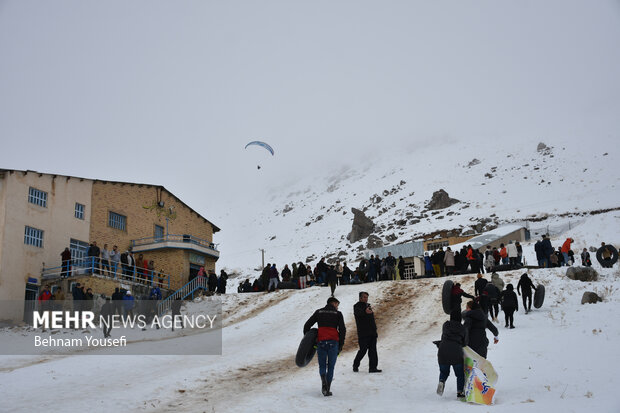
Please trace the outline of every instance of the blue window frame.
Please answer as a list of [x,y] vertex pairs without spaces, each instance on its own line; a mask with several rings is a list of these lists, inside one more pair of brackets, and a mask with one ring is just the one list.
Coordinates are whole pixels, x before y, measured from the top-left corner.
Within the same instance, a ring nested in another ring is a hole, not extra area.
[[156,240],[160,240],[164,238],[164,229],[162,226],[156,225],[155,224],[154,231],[154,237]]
[[34,228],[27,226],[25,226],[24,244],[29,245],[35,246],[41,248],[43,247],[43,237],[44,231]]
[[76,202],[75,205],[75,218],[83,220],[84,218],[84,214],[85,206],[82,204]]
[[82,241],[74,239],[70,239],[70,245],[69,247],[71,252],[71,256],[73,261],[76,265],[82,265],[84,260],[87,254],[87,250],[89,246],[87,242]]
[[120,230],[126,230],[126,216],[121,215],[110,211],[109,214],[109,226]]
[[44,207],[47,207],[47,192],[36,189],[37,188],[30,187],[29,190],[29,194],[28,201],[33,204]]

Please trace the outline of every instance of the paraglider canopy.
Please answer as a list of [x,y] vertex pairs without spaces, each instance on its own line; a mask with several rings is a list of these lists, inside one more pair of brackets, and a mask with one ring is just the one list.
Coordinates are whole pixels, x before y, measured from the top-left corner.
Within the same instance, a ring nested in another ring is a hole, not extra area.
[[248,146],[255,145],[262,147],[269,151],[272,155],[274,155],[274,151],[272,147],[268,144],[264,142],[260,141],[253,141],[246,144],[245,149],[249,148],[248,147]]

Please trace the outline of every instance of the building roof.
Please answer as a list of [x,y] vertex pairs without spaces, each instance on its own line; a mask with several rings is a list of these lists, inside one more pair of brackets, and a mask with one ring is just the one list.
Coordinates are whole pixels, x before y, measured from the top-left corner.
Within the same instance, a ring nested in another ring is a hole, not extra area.
[[163,186],[161,185],[157,185],[141,183],[118,181],[104,180],[80,177],[72,176],[68,175],[56,174],[41,172],[30,170],[22,170],[8,169],[0,168],[0,173],[5,172],[13,173],[14,172],[21,172],[25,174],[30,173],[42,175],[46,175],[64,177],[75,179],[79,179],[83,180],[86,179],[95,182],[118,184],[134,185],[152,187],[159,188],[165,191],[173,197],[180,203],[186,207],[212,226],[214,233],[220,231],[220,228],[204,217]]
[[369,258],[371,254],[383,258],[387,257],[389,251],[392,253],[392,256],[397,257],[401,256],[405,258],[411,257],[422,256],[424,255],[424,249],[423,242],[419,241],[415,241],[408,243],[393,245],[367,250],[364,254],[366,258]]
[[520,225],[504,225],[506,226],[499,227],[493,230],[483,233],[468,240],[462,243],[451,245],[451,249],[456,250],[461,248],[466,245],[471,245],[473,249],[478,249],[490,244],[495,241],[508,235],[526,227]]

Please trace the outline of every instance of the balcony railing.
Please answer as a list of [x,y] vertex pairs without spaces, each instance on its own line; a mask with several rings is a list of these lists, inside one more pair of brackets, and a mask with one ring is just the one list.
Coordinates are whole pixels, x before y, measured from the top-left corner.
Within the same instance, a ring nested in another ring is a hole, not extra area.
[[84,257],[86,258],[72,260],[64,265],[42,269],[42,281],[74,276],[85,275],[90,275],[122,281],[128,281],[134,283],[155,286],[162,288],[170,289],[170,275],[156,271],[141,267],[131,266],[110,261],[108,265],[104,264],[101,259],[94,257]]
[[179,235],[175,234],[169,234],[158,237],[150,237],[133,240],[131,241],[132,247],[144,246],[167,242],[183,243],[187,243],[200,246],[217,252],[219,251],[216,248],[214,243],[208,241],[188,234]]

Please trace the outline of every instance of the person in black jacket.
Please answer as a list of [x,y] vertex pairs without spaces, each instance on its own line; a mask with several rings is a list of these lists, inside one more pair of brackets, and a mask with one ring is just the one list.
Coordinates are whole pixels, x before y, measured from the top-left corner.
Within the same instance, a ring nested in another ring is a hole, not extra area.
[[473,301],[469,301],[466,306],[466,310],[463,314],[464,324],[466,331],[466,342],[469,347],[482,357],[486,359],[487,355],[487,349],[489,342],[486,336],[486,329],[489,329],[494,335],[494,343],[496,344],[499,340],[497,336],[499,333],[497,329],[488,319],[478,304]]
[[110,335],[112,328],[112,317],[115,311],[114,306],[109,297],[107,297],[105,302],[101,309],[100,315],[106,322],[101,324],[103,324],[103,328],[104,338],[110,337]]
[[346,262],[343,263],[342,283],[343,285],[347,285],[349,284],[352,277],[352,272],[349,267],[348,267]]
[[182,300],[172,300],[171,304],[171,308],[172,324],[171,322],[172,331],[174,331],[175,324],[178,322],[180,323],[182,329],[184,329],[184,321],[180,311],[182,303]]
[[541,247],[542,261],[544,268],[551,267],[550,261],[550,258],[551,254],[554,254],[554,249],[547,235],[544,235],[543,234],[540,249]]
[[327,305],[323,308],[316,310],[304,325],[304,336],[316,322],[318,325],[317,348],[317,357],[319,365],[319,371],[322,382],[322,394],[327,397],[332,395],[330,389],[337,357],[344,345],[346,334],[346,329],[342,313],[338,311],[339,301],[334,296],[327,299]]
[[487,283],[482,294],[487,293],[489,301],[488,308],[492,321],[498,322],[497,318],[499,313],[499,303],[501,292],[498,287],[491,283]]
[[91,267],[91,274],[100,274],[100,249],[94,240],[89,246],[87,250],[87,256],[89,259],[89,264]]
[[515,328],[514,325],[514,320],[513,316],[515,311],[518,311],[518,302],[517,295],[515,294],[513,285],[510,282],[506,287],[506,289],[501,293],[502,309],[505,314],[505,327]]
[[378,336],[374,313],[371,306],[368,302],[369,293],[365,292],[359,292],[359,301],[353,306],[357,329],[358,336],[359,350],[353,362],[353,371],[358,373],[360,363],[368,351],[369,361],[369,373],[380,373],[382,370],[377,369],[378,361],[376,346]]
[[531,279],[529,278],[527,273],[523,273],[518,283],[517,288],[517,292],[519,295],[523,294],[522,296],[523,306],[526,314],[531,311],[532,297],[532,289],[537,290],[533,283]]
[[209,270],[208,280],[207,283],[210,294],[214,294],[216,291],[218,283],[218,280],[217,276],[213,270]]
[[326,277],[326,281],[329,286],[331,290],[331,295],[333,298],[335,290],[337,286],[337,272],[335,269],[334,265],[329,265],[328,268]]
[[487,285],[488,281],[481,273],[477,273],[477,279],[474,286],[475,296],[480,296],[486,285]]
[[450,315],[450,320],[445,322],[442,327],[442,335],[440,343],[438,345],[438,362],[440,371],[439,382],[437,389],[437,394],[442,395],[445,387],[445,382],[450,374],[450,367],[451,365],[457,379],[457,398],[464,398],[464,364],[463,347],[465,346],[466,332],[465,328],[461,323],[461,311],[455,308]]
[[123,303],[123,294],[118,287],[117,287],[112,295],[112,302],[114,309],[114,313],[118,314],[119,316],[123,315],[123,309],[122,311]]

